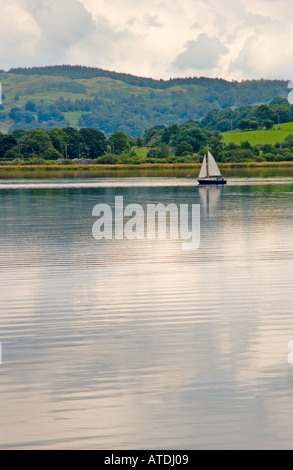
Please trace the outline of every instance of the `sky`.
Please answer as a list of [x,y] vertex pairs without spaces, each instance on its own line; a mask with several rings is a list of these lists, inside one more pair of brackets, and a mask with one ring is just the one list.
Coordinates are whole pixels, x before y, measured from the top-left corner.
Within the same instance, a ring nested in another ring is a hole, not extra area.
[[147,77],[168,79],[172,77],[185,77],[194,76],[219,77],[231,80],[254,79],[293,79],[293,0],[8,0],[0,0],[0,68],[6,70],[13,67],[56,65],[65,64],[90,66]]

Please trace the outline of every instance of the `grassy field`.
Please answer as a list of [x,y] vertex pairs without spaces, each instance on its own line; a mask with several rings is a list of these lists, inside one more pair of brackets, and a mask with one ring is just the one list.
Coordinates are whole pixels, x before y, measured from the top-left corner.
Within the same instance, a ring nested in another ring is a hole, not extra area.
[[7,134],[8,132],[9,127],[9,123],[5,122],[1,122],[0,120],[0,132],[5,133],[3,134]]
[[73,111],[69,112],[65,112],[63,113],[65,120],[69,121],[70,122],[72,126],[77,126],[78,122],[80,118],[83,114],[87,114],[87,112],[83,111]]
[[242,142],[247,141],[253,145],[264,144],[276,144],[277,142],[281,142],[289,135],[293,135],[293,122],[282,124],[280,126],[276,126],[270,130],[263,129],[255,131],[231,131],[223,133],[224,142],[228,144],[232,142],[232,143],[239,144]]

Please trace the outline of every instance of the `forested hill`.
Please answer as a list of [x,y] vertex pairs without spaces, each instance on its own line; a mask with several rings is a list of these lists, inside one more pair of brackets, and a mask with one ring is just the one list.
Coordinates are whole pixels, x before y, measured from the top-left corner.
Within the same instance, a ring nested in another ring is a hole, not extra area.
[[11,132],[18,127],[27,130],[37,127],[47,130],[56,127],[65,127],[69,125],[76,127],[93,127],[102,130],[107,135],[119,130],[134,137],[142,136],[146,130],[153,126],[168,126],[174,124],[181,124],[188,121],[199,121],[205,118],[210,111],[269,102],[278,96],[286,98],[288,94],[288,81],[273,80],[229,81],[222,79],[212,79],[203,77],[175,78],[168,80],[157,80],[104,70],[99,68],[63,65],[58,66],[23,68],[12,69],[7,72],[0,71],[3,94],[3,105],[0,114],[0,131]]
[[151,78],[135,76],[134,75],[105,70],[98,68],[82,66],[61,65],[57,66],[22,68],[9,69],[9,73],[25,75],[35,75],[58,76],[74,80],[89,79],[101,77],[117,80],[138,87],[146,87],[156,89],[165,89],[177,86],[194,85],[202,87],[215,94],[221,100],[220,94],[226,95],[222,103],[230,106],[237,105],[251,104],[257,102],[269,101],[276,96],[281,96],[287,88],[288,81],[276,80],[247,80],[239,82],[235,81],[229,81],[219,78],[194,77],[184,78],[171,78],[168,80],[156,80]]

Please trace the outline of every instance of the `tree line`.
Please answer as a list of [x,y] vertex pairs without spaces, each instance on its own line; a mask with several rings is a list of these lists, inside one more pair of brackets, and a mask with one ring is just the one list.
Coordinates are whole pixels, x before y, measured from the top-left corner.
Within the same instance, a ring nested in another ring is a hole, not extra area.
[[107,138],[103,132],[95,128],[85,127],[78,130],[70,126],[62,129],[55,128],[47,131],[38,128],[29,130],[17,129],[8,135],[0,134],[0,159],[2,163],[8,161],[35,163],[56,162],[70,163],[74,161],[81,162],[92,162],[98,164],[132,164],[151,163],[200,162],[208,146],[219,162],[289,161],[293,161],[293,136],[289,136],[282,142],[272,145],[252,145],[248,142],[243,142],[239,145],[231,143],[226,145],[223,140],[223,135],[218,131],[206,129],[196,122],[191,121],[181,125],[175,124],[168,126],[154,126],[148,129],[142,137],[134,138],[120,131],[116,131]]
[[268,129],[272,128],[275,124],[279,124],[293,121],[293,106],[284,97],[276,97],[268,104],[264,104],[253,106],[244,106],[234,109],[228,108],[230,109],[219,110],[215,109],[209,112],[205,118],[201,121],[201,125],[210,130],[217,130],[221,132],[238,129],[243,130],[256,130],[265,127]]
[[229,106],[270,100],[272,96],[280,95],[287,92],[288,81],[280,80],[266,80],[262,79],[258,80],[229,81],[221,78],[193,77],[175,78],[171,78],[167,80],[161,79],[154,79],[147,77],[140,77],[129,74],[106,70],[94,67],[67,65],[60,65],[58,66],[32,67],[24,68],[12,68],[6,73],[11,73],[23,75],[31,75],[54,76],[62,77],[74,80],[89,79],[100,77],[118,80],[131,85],[139,87],[144,87],[156,89],[167,89],[175,86],[190,85],[195,85],[206,89],[211,94],[217,95],[217,99],[221,101],[223,105]]
[[[43,102],[28,100],[23,107],[14,106],[7,112],[0,108],[0,121],[5,121],[7,118],[13,122],[9,129],[9,134],[18,129],[30,130],[37,127],[46,130],[70,127],[70,123],[65,114],[77,111],[81,113],[78,122],[78,128],[88,127],[102,129],[108,138],[115,130],[119,130],[133,137],[140,137],[151,127],[160,126],[163,118],[164,125],[168,126],[176,123],[181,124],[193,120],[193,116],[201,116],[214,105],[205,102],[199,103],[188,102],[191,95],[187,93],[185,97],[177,100],[174,94],[174,100],[170,106],[159,102],[154,106],[151,102],[155,97],[150,96],[147,100],[141,96],[119,97],[116,102],[100,97],[90,98],[81,98],[74,101],[60,97],[56,102],[49,105]],[[293,108],[284,97],[276,97],[268,105],[264,104],[256,106],[242,106],[238,108],[216,109],[211,109],[202,120],[197,120],[201,126],[209,130],[224,132],[237,129],[246,130],[251,129],[255,130],[262,127],[270,128],[275,124],[293,122]]]
[[0,159],[4,161],[15,160],[35,161],[40,159],[53,161],[60,160],[69,162],[76,159],[92,160],[98,163],[141,163],[145,161],[155,162],[178,161],[196,161],[198,154],[208,143],[212,137],[221,139],[220,133],[204,129],[194,122],[190,122],[182,125],[156,126],[148,129],[142,138],[133,138],[120,131],[116,131],[107,138],[103,132],[94,128],[85,127],[78,130],[72,127],[66,127],[62,129],[57,128],[46,131],[42,129],[32,129],[28,131],[18,128],[8,135],[0,134]]

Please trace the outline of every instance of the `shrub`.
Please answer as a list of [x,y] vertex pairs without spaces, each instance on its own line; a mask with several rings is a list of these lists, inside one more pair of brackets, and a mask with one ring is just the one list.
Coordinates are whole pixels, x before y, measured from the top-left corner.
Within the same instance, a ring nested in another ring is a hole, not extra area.
[[3,160],[7,161],[16,160],[22,160],[23,158],[23,156],[15,149],[9,149],[5,154],[3,158]]
[[42,158],[37,156],[33,156],[31,157],[27,160],[26,161],[27,164],[38,165],[38,164],[40,165],[45,163],[45,160]]
[[274,121],[270,120],[271,119],[267,119],[265,120],[264,121],[264,127],[268,130],[272,129],[274,125]]
[[111,154],[105,154],[97,159],[97,163],[100,164],[113,164],[113,165],[118,163],[119,161],[119,157]]
[[63,157],[56,149],[52,147],[47,150],[46,151],[44,157],[47,160],[55,160],[62,159]]

